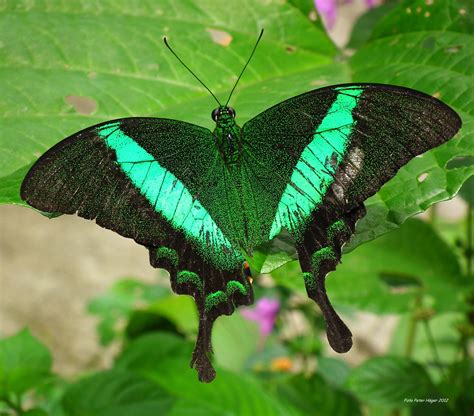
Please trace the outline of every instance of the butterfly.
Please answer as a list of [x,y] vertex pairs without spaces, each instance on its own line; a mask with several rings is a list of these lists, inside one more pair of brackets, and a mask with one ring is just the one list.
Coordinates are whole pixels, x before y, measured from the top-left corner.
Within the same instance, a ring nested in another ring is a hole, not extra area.
[[337,352],[346,352],[352,347],[352,334],[332,307],[325,289],[325,277],[340,261],[342,247],[354,233],[356,222],[365,215],[364,201],[374,193],[411,159],[449,140],[461,128],[461,119],[452,109],[437,99],[418,91],[398,86],[363,83],[335,85],[310,91],[279,103],[257,115],[241,127],[236,122],[236,112],[228,103],[263,34],[263,29],[224,106],[164,41],[167,47],[213,96],[219,104],[210,114],[216,124],[214,131],[181,121],[161,118],[139,117],[112,120],[85,129],[61,141],[38,159],[26,176],[21,187],[21,198],[38,210],[51,213],[76,214],[134,240],[148,249],[151,266],[169,270],[173,292],[194,296],[199,314],[198,335],[191,362],[202,382],[212,381],[216,374],[211,362],[211,330],[216,317],[232,314],[235,308],[253,303],[252,277],[244,255],[251,256],[255,248],[271,240],[286,230],[294,240],[308,296],[318,304],[325,319],[329,344]]

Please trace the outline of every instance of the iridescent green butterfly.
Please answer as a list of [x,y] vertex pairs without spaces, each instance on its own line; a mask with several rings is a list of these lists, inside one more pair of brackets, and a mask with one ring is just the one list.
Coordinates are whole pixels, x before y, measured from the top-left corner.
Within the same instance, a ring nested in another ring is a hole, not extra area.
[[[30,170],[22,184],[21,195],[26,202],[41,211],[79,215],[148,247],[152,267],[166,268],[170,272],[172,289],[177,293],[194,296],[199,312],[199,333],[191,364],[198,371],[200,380],[211,381],[216,375],[210,361],[212,324],[218,316],[231,314],[236,306],[252,304],[253,297],[249,270],[242,253],[252,254],[254,249],[286,230],[294,239],[308,295],[320,306],[326,322],[329,344],[338,352],[347,352],[352,346],[351,333],[333,309],[325,291],[325,276],[340,262],[342,246],[353,234],[356,221],[365,215],[364,202],[412,158],[449,140],[460,128],[461,120],[453,110],[435,98],[407,88],[377,84],[345,84],[314,90],[292,98],[271,107],[240,127],[235,123],[235,111],[227,105],[236,83],[225,105],[220,105],[211,113],[216,126],[213,132],[205,128],[176,120],[157,118],[127,118],[110,121],[88,128],[65,139],[45,153]],[[255,50],[257,42],[239,80]]]

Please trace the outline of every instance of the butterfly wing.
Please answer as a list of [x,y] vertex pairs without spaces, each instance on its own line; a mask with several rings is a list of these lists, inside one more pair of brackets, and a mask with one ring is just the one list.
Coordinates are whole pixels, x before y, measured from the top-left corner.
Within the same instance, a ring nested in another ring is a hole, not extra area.
[[211,349],[210,336],[213,321],[221,314],[231,314],[235,306],[252,303],[252,290],[247,280],[240,252],[227,238],[205,206],[209,196],[206,192],[215,176],[214,172],[222,169],[222,160],[216,150],[211,132],[205,128],[174,120],[150,118],[128,118],[104,123],[84,130],[60,142],[41,157],[30,170],[22,184],[21,198],[40,211],[78,215],[88,219],[95,219],[98,224],[133,239],[149,249],[151,265],[169,270],[173,289],[176,293],[193,295],[200,314],[199,335],[191,364],[198,370],[201,381],[211,381],[215,375],[208,356]]
[[[264,228],[270,240],[285,227],[297,241],[298,254],[309,296],[319,304],[326,320],[329,342],[336,351],[345,352],[352,346],[351,333],[334,311],[327,297],[324,285],[325,275],[335,268],[341,257],[341,247],[353,234],[356,221],[365,214],[364,201],[379,190],[384,183],[394,176],[398,169],[414,157],[449,140],[460,128],[461,120],[453,110],[435,98],[407,88],[377,84],[347,84],[315,90],[287,100],[263,112],[243,126],[244,146],[247,160],[253,161],[253,166],[267,167],[255,174],[254,187],[260,187],[263,193],[260,201],[267,207]],[[269,188],[276,192],[264,192]]]

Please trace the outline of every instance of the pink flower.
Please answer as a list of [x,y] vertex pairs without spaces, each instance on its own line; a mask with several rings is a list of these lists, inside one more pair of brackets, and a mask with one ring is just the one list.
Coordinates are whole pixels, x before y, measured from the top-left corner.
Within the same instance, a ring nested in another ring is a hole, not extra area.
[[[314,0],[315,7],[317,10],[324,18],[325,23],[328,30],[331,30],[334,26],[337,16],[337,8],[338,4],[344,4],[351,3],[353,0]],[[374,0],[365,0],[367,8],[371,8],[375,6],[380,3],[380,1]]]
[[259,324],[259,328],[261,336],[265,338],[270,334],[273,328],[279,309],[280,305],[278,300],[276,299],[267,298],[263,297],[257,301],[254,308],[241,308],[241,315],[249,320],[255,321]]
[[337,0],[314,0],[314,3],[317,10],[324,17],[326,26],[330,30],[334,25],[336,20],[337,10]]

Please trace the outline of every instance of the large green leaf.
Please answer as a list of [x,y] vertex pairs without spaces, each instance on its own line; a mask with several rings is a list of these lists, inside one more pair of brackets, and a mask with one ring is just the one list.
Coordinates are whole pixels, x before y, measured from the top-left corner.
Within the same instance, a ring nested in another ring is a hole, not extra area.
[[203,415],[216,416],[227,415],[231,416],[252,415],[272,416],[277,415],[295,415],[299,414],[296,410],[279,402],[278,398],[271,395],[253,378],[219,369],[216,379],[210,384],[205,384],[198,381],[194,370],[189,367],[190,351],[191,346],[178,337],[166,334],[145,335],[131,342],[123,353],[118,359],[116,365],[121,369],[135,372],[139,374],[145,375],[171,394],[179,398],[170,415],[174,416],[183,415]]
[[278,391],[280,395],[306,415],[323,416],[331,415],[346,416],[357,416],[362,414],[360,409],[359,404],[355,398],[346,392],[327,384],[319,375],[313,375],[310,377],[305,377],[301,375],[297,375],[280,384]]
[[35,387],[45,381],[50,374],[52,362],[51,355],[45,345],[32,336],[28,329],[25,329],[14,336],[0,340],[0,396],[5,396],[12,393],[20,394]]
[[347,382],[348,387],[359,398],[372,404],[387,406],[400,407],[404,405],[412,405],[415,399],[424,399],[428,397],[434,388],[428,375],[423,367],[415,362],[405,358],[399,357],[377,357],[368,360],[360,366],[354,369]]
[[157,372],[164,361],[174,358],[182,360],[187,364],[192,350],[191,346],[175,335],[170,333],[162,332],[151,333],[144,335],[130,342],[118,358],[115,364],[116,368],[132,370],[144,374]]
[[294,241],[286,230],[283,230],[280,234],[271,240],[259,246],[252,254],[252,256],[246,256],[247,262],[248,260],[251,269],[252,275],[268,273],[297,258],[297,254]]
[[474,83],[474,3],[469,0],[437,0],[433,2],[422,0],[401,1],[398,7],[377,25],[369,42],[355,54],[351,61],[354,81],[378,82],[401,85],[419,90],[438,97],[457,111],[463,120],[463,127],[457,138],[413,160],[373,197],[367,201],[368,215],[357,225],[357,234],[345,250],[349,250],[364,241],[370,240],[392,228],[398,227],[406,218],[424,210],[434,203],[453,197],[466,179],[474,174],[474,164],[446,170],[446,164],[453,158],[474,154],[474,101],[471,96]]
[[66,391],[62,403],[69,416],[127,416],[135,414],[142,416],[167,415],[172,407],[175,400],[163,389],[145,378],[125,371],[113,370],[97,374],[82,380],[73,385]]
[[183,296],[176,297],[175,295],[171,294],[170,295],[162,298],[150,305],[149,310],[173,322],[180,331],[186,333],[196,333],[198,326],[198,316],[195,303],[191,297]]
[[349,374],[351,369],[347,362],[337,358],[331,357],[320,356],[318,359],[318,372],[325,381],[332,385],[340,387],[344,384]]

